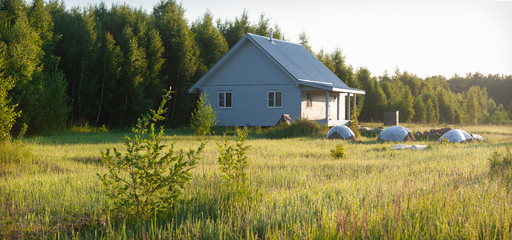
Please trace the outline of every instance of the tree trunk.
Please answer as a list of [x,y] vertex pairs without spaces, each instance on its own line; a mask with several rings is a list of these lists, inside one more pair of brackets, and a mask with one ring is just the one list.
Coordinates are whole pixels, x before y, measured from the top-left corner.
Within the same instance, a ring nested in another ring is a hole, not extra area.
[[106,65],[104,62],[104,67],[102,83],[102,87],[101,91],[99,107],[96,119],[95,126],[97,126],[99,121],[100,116],[102,109],[102,104],[104,92],[105,77],[106,73]]

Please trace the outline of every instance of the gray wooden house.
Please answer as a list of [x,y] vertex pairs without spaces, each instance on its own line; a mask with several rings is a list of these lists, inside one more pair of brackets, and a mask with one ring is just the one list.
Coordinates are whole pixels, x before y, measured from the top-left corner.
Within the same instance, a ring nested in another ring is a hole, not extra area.
[[218,112],[217,117],[219,126],[272,126],[277,123],[282,114],[289,114],[293,119],[301,118],[315,121],[332,126],[348,123],[351,105],[356,106],[355,94],[365,94],[364,90],[350,88],[301,45],[274,39],[257,35],[247,34],[238,42],[202,77],[190,88],[188,92],[206,92],[209,101],[214,111]]

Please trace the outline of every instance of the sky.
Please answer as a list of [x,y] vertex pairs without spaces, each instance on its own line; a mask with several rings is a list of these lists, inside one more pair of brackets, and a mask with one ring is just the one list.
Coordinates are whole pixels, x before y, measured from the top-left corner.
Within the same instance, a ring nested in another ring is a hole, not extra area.
[[[339,47],[346,59],[346,63],[351,65],[356,69],[364,67],[370,70],[373,76],[379,76],[387,72],[392,76],[396,69],[415,74],[423,78],[436,75],[442,75],[449,78],[456,74],[463,77],[468,73],[499,74],[512,75],[512,1],[468,0],[320,0],[313,1],[308,0],[180,0],[189,23],[198,19],[208,10],[213,14],[214,19],[233,20],[247,10],[251,21],[256,22],[262,12],[270,21],[271,25],[277,24],[287,39],[292,42],[299,42],[299,34],[304,31],[309,38],[309,42],[315,52],[321,51],[331,52]],[[125,3],[136,8],[141,8],[149,12],[161,0],[103,0],[108,6],[113,3]],[[100,0],[64,0],[66,6],[86,6],[100,2]]]

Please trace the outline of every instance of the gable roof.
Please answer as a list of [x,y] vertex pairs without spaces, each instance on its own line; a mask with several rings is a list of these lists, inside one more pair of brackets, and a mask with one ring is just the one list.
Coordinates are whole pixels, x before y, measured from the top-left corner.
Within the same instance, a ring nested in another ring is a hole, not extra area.
[[272,41],[267,37],[252,34],[248,33],[240,40],[198,81],[188,91],[192,92],[196,89],[230,58],[240,47],[244,42],[249,41],[251,42],[283,70],[289,76],[299,84],[331,91],[356,93],[361,94],[365,94],[365,90],[350,88],[325,66],[302,45],[274,39]]

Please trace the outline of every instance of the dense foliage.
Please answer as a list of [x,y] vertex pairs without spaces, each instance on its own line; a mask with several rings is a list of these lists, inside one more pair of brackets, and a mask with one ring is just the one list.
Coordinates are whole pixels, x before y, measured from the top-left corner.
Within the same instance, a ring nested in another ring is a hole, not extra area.
[[360,121],[382,121],[383,111],[400,111],[400,122],[413,122],[435,124],[439,123],[462,124],[479,124],[483,123],[500,124],[512,123],[512,75],[493,75],[485,76],[479,73],[473,74],[469,73],[463,78],[456,75],[450,79],[440,76],[434,76],[423,79],[413,74],[396,70],[392,77],[387,74],[377,77],[371,77],[368,69],[362,67],[353,73],[352,67],[346,64],[338,48],[333,54],[326,54],[322,51],[317,54],[317,58],[350,87],[366,90],[366,95],[357,97],[357,103]]
[[[176,91],[167,106],[170,111],[165,115],[167,126],[183,126],[189,123],[191,114],[195,108],[196,95],[189,94],[187,90],[196,81],[231,47],[248,32],[268,36],[271,26],[275,39],[285,39],[278,25],[272,26],[266,15],[261,15],[257,21],[251,22],[246,11],[233,20],[215,21],[211,12],[206,12],[203,17],[190,23],[184,17],[185,9],[174,0],[160,1],[150,13],[124,5],[114,4],[109,8],[103,3],[83,9],[75,8],[67,9],[62,2],[37,0],[27,2],[23,0],[6,0],[0,2],[0,79],[0,113],[3,129],[12,126],[19,131],[25,123],[29,126],[28,132],[36,133],[74,125],[107,126],[111,128],[121,128],[131,126],[137,122],[137,117],[147,109],[158,106],[160,92],[171,87]],[[399,109],[401,121],[409,121],[435,123],[509,123],[512,116],[512,76],[472,74],[463,77],[455,75],[450,81],[441,75],[423,79],[413,74],[398,71],[392,76],[371,77],[371,73],[363,68],[355,70],[347,64],[340,48],[330,53],[322,51],[313,54],[349,86],[366,90],[366,96],[358,96],[357,102],[361,121],[381,120],[383,111]],[[307,35],[304,31],[297,40],[312,52]]]

